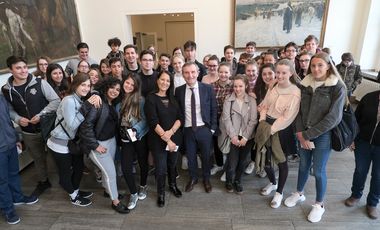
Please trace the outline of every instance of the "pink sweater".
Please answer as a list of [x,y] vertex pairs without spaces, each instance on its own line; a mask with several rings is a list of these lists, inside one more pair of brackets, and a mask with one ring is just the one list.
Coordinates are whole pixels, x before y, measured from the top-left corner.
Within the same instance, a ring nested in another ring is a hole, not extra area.
[[266,119],[266,114],[276,119],[271,128],[271,133],[273,134],[288,127],[292,123],[296,117],[298,113],[300,104],[301,94],[300,89],[296,85],[292,84],[286,88],[279,88],[277,84],[273,89],[269,90],[268,91],[263,101],[260,105],[262,109],[261,108],[260,115],[260,121]]

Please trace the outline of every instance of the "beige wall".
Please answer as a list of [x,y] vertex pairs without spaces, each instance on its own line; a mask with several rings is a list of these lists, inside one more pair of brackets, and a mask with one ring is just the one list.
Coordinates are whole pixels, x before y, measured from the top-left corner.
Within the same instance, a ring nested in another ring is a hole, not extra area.
[[[132,42],[132,31],[130,27],[131,18],[126,15],[155,14],[185,12],[194,12],[195,40],[198,45],[198,60],[208,53],[214,53],[220,56],[223,52],[223,47],[227,44],[233,44],[234,0],[161,0],[157,1],[147,0],[113,0],[111,5],[110,1],[98,0],[92,0],[90,5],[88,1],[80,0],[76,0],[81,34],[83,40],[89,43],[90,47],[91,56],[98,59],[104,56],[109,50],[106,43],[107,39],[116,36],[122,40],[124,45]],[[346,52],[352,52],[363,69],[369,69],[378,68],[380,64],[380,57],[376,54],[376,60],[365,58],[374,56],[377,49],[373,46],[364,54],[367,47],[373,44],[379,44],[379,36],[370,32],[367,27],[374,24],[378,25],[379,7],[371,9],[379,5],[378,0],[330,0],[329,12],[325,36],[325,46],[331,47],[335,61],[339,62],[341,53]]]

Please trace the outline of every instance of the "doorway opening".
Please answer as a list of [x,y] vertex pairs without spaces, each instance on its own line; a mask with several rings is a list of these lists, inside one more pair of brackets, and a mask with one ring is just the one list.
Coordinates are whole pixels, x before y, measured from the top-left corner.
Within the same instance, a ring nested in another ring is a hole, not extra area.
[[153,44],[154,47],[158,56],[162,53],[172,54],[173,49],[176,47],[183,47],[183,45],[186,41],[195,39],[194,30],[194,13],[190,12],[182,12],[180,13],[168,13],[154,14],[134,15],[130,15],[131,29],[133,40],[139,51],[146,49]]

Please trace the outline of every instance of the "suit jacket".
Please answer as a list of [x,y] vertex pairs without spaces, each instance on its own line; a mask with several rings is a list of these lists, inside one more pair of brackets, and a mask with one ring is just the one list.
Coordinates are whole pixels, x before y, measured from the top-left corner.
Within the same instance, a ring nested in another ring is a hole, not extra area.
[[[212,130],[217,131],[217,106],[215,94],[213,89],[211,85],[206,84],[198,82],[201,111],[202,120],[206,126]],[[185,118],[185,100],[186,84],[176,88],[175,95],[181,110],[183,119]],[[185,124],[185,121],[183,120],[181,124]]]

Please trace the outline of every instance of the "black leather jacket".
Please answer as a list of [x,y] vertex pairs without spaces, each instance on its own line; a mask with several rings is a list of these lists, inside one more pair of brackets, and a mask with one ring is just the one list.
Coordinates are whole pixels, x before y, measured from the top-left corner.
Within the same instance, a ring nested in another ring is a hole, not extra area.
[[81,143],[83,143],[87,148],[91,150],[95,150],[99,145],[98,140],[102,140],[107,139],[102,136],[102,130],[106,122],[107,118],[109,114],[109,107],[106,103],[108,102],[103,101],[101,108],[97,109],[87,101],[81,107],[80,111],[85,118],[79,129],[79,135],[81,139]]

